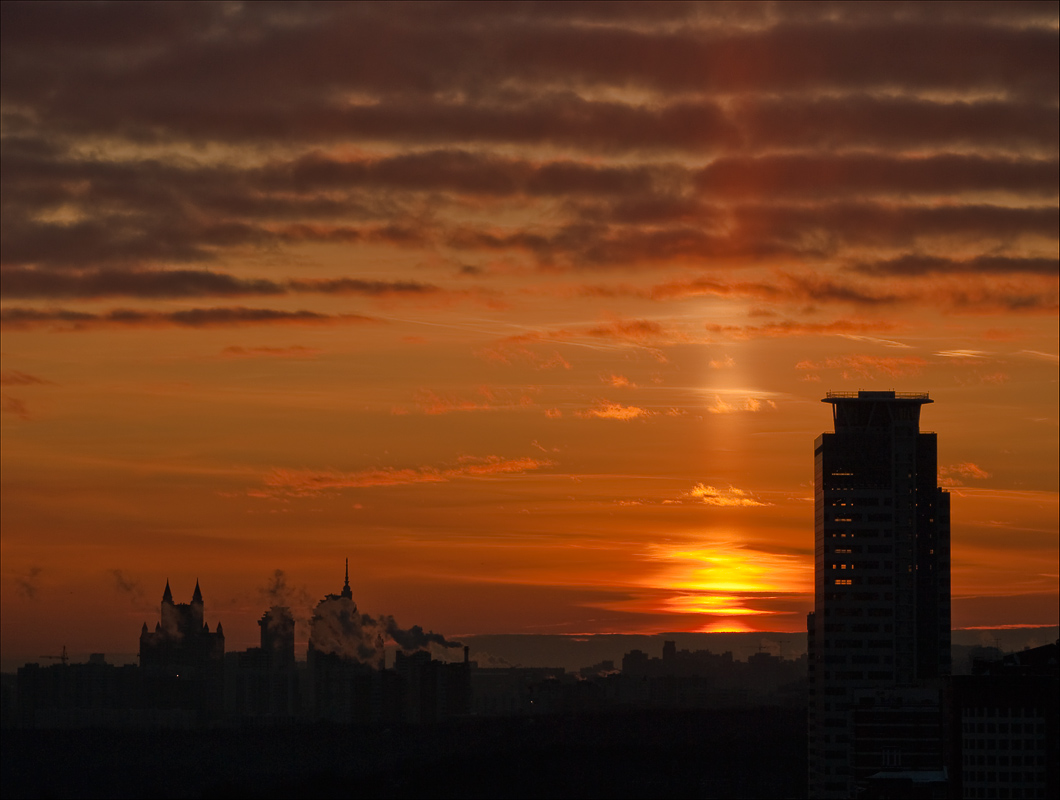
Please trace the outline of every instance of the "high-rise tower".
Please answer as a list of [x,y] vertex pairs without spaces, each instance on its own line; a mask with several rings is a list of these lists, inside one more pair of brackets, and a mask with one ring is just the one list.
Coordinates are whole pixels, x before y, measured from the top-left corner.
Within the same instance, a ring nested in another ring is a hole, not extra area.
[[[856,741],[857,714],[890,691],[892,707],[921,690],[929,693],[950,670],[950,604],[949,495],[937,486],[937,435],[919,431],[920,408],[931,401],[926,393],[897,393],[890,391],[829,392],[823,401],[832,405],[835,433],[824,433],[815,441],[815,609],[808,619],[810,667],[809,747],[810,797],[853,797],[856,765],[876,762],[876,754],[866,760],[866,743]],[[881,746],[882,766],[900,766],[901,752]]]

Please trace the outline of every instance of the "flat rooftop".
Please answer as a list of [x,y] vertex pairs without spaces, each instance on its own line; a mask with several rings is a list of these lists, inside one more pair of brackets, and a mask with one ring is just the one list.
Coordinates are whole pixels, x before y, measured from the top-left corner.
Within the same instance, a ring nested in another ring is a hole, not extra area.
[[933,403],[927,392],[896,392],[892,390],[888,391],[870,391],[860,390],[856,392],[842,391],[828,391],[822,402],[835,402],[841,400],[881,401],[901,401],[923,403]]

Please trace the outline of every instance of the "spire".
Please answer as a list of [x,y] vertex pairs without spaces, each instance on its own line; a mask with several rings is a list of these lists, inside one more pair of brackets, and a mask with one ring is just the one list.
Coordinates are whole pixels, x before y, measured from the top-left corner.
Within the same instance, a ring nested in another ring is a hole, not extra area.
[[162,601],[172,603],[173,599],[168,578],[167,578],[164,592],[163,596]]
[[348,558],[346,559],[345,578],[344,586],[340,596],[350,599],[352,599],[352,591],[349,582],[349,577]]
[[202,594],[200,588],[198,579],[197,579],[193,595],[192,602],[195,603],[202,603],[203,601]]

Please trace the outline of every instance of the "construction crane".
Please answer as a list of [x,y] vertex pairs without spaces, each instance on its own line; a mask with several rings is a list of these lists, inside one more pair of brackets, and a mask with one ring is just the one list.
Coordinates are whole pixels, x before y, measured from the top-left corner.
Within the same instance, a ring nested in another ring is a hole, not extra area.
[[40,658],[47,659],[52,659],[59,660],[63,665],[67,665],[68,658],[67,649],[65,645],[62,647],[62,651],[60,655],[41,655]]

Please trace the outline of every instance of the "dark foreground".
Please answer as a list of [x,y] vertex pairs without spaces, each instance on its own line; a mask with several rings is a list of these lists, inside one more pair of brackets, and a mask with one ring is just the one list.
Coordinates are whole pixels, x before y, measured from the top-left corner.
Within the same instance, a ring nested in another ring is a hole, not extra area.
[[805,797],[806,753],[805,716],[803,710],[754,708],[701,711],[641,711],[590,716],[467,719],[427,728],[371,731],[325,726],[134,732],[107,730],[69,731],[3,730],[1,794],[6,797],[647,797],[747,798],[751,797]]

